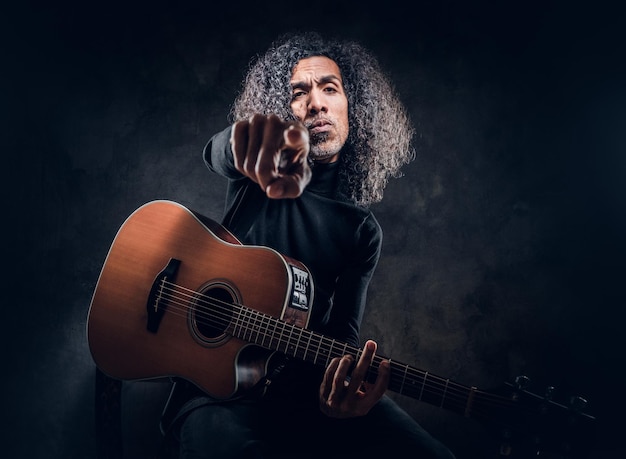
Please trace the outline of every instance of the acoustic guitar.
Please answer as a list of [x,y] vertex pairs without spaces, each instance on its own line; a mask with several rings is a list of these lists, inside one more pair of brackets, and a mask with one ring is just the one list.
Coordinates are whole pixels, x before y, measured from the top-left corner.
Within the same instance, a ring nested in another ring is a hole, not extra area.
[[[90,306],[87,324],[88,344],[95,363],[106,374],[121,381],[177,377],[188,380],[215,398],[225,399],[264,383],[273,355],[282,355],[325,367],[332,358],[350,354],[358,361],[360,349],[307,329],[313,300],[314,280],[304,264],[267,247],[244,245],[220,224],[175,202],[160,200],[147,203],[133,212],[121,226],[110,248],[99,277]],[[485,423],[510,445],[520,445],[520,450],[536,456],[537,452],[554,454],[558,457],[584,457],[593,437],[594,417],[584,412],[585,400],[579,397],[565,404],[553,400],[550,389],[542,396],[527,391],[523,377],[496,390],[484,390],[456,382],[392,359],[389,390]],[[378,367],[387,357],[376,355],[367,379],[375,379]]]

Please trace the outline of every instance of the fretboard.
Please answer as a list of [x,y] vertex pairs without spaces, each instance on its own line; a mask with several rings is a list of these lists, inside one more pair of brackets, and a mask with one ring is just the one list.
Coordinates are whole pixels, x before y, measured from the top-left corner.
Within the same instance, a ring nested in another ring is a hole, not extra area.
[[[333,358],[349,354],[357,361],[362,353],[361,349],[303,328],[292,325],[269,315],[244,307],[237,307],[228,330],[232,335],[245,341],[316,365],[327,366]],[[473,387],[466,386],[396,361],[377,355],[371,365],[367,379],[373,382],[377,376],[380,363],[384,360],[390,360],[391,370],[389,390],[469,417],[481,417],[484,393]]]

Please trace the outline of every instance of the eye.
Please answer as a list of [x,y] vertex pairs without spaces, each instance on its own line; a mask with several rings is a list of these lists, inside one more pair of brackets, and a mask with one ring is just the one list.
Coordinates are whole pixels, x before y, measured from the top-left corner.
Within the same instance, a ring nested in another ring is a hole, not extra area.
[[306,95],[305,91],[299,90],[298,91],[294,91],[292,94],[292,100],[295,100],[304,96],[305,95]]

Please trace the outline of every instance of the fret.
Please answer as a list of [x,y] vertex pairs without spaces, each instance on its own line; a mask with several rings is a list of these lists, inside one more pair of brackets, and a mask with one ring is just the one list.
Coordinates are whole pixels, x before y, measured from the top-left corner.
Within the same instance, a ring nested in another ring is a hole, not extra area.
[[272,331],[273,329],[272,340],[272,344],[271,348],[274,349],[278,349],[278,348],[280,344],[280,335],[279,331],[278,326],[280,323],[278,320],[272,319],[273,326]]
[[356,365],[356,363],[360,358],[361,355],[363,351],[361,348],[357,348],[356,351],[356,353],[352,354],[354,359]]
[[301,348],[301,341],[304,329],[302,328],[299,329],[300,332],[298,337],[297,340],[294,353],[294,357],[298,357],[297,353]]
[[320,354],[322,354],[324,363],[321,364],[324,366],[328,366],[329,358],[329,349],[328,344],[331,338],[321,337],[320,346]]
[[255,335],[256,314],[255,311],[250,309],[249,312],[249,335],[248,342],[254,343],[256,342],[254,337]]
[[313,363],[317,364],[319,352],[320,351],[321,343],[322,340],[320,338],[320,342],[318,343],[314,358],[313,359]]
[[251,310],[251,329],[250,342],[252,342],[256,344],[258,343],[259,334],[259,330],[258,321],[259,314],[254,311]]
[[261,313],[257,313],[256,315],[257,319],[256,321],[257,325],[257,337],[255,341],[256,344],[261,345],[265,337],[265,330],[264,321],[265,315]]
[[427,371],[424,375],[421,389],[420,394],[418,398],[418,400],[422,400],[423,395],[424,391],[424,389],[426,382],[428,374],[428,372]]
[[401,388],[398,387],[398,380],[392,380],[390,384],[394,390],[402,394],[407,395],[420,400],[424,387],[426,375],[423,376],[410,373],[411,367],[407,365],[404,365],[404,371],[402,375],[402,379]]
[[447,391],[449,383],[449,379],[447,379],[446,382],[445,387],[442,394],[442,398],[440,407],[443,408],[444,403],[446,396]]
[[282,340],[284,328],[281,322],[281,321],[276,320],[274,329],[275,333],[275,343],[273,347],[275,349],[280,351],[280,346],[282,342]]
[[[286,324],[285,323],[281,321],[282,322],[277,322],[279,323],[281,327],[279,343],[278,342],[277,350],[278,350],[284,353],[286,353],[288,344],[285,339],[284,335],[285,329]],[[285,347],[283,351],[281,351],[280,347],[281,344],[284,344]]]
[[294,328],[290,323],[289,328],[289,336],[287,340],[287,346],[286,344],[285,354],[288,354],[288,351],[291,347],[293,350],[293,354],[295,358],[295,350],[297,350],[297,346],[296,348],[292,343],[292,339]]
[[[237,315],[236,324],[234,327],[236,332],[235,334],[236,336],[241,338],[244,330],[242,312],[243,312],[243,308],[239,307]],[[237,329],[238,326],[238,331]]]
[[245,321],[245,315],[246,309],[241,307],[239,315],[239,331],[238,335],[240,339],[245,339],[246,326]]
[[471,417],[471,413],[474,399],[474,396],[477,390],[477,387],[473,386],[470,389],[468,396],[467,402],[465,406],[464,415],[466,417]]
[[[267,332],[270,328],[270,319],[268,315],[263,315],[262,322],[262,327],[267,331],[263,334],[263,338],[260,344],[263,347],[268,348],[268,345],[265,344],[265,340],[270,336]],[[270,340],[270,346],[271,344],[271,338]]]
[[449,383],[449,379],[445,380],[437,376],[427,373],[425,375],[419,400],[421,400],[432,405],[442,407],[444,405]]
[[303,359],[306,361],[308,361],[307,357],[309,349],[311,342],[312,336],[313,338],[313,334],[312,332],[308,332],[309,336],[306,347],[304,352]]
[[398,390],[399,393],[403,393],[404,385],[405,385],[408,368],[409,368],[408,365],[404,365],[404,369],[403,373],[402,380],[400,387]]
[[244,340],[250,342],[251,340],[251,333],[250,320],[251,310],[247,308],[244,309],[245,314],[244,319],[245,323],[244,334]]
[[336,339],[332,339],[331,342],[330,347],[329,347],[326,359],[326,363],[325,366],[328,366],[330,361],[332,357],[332,353],[333,347],[336,341],[334,340]]

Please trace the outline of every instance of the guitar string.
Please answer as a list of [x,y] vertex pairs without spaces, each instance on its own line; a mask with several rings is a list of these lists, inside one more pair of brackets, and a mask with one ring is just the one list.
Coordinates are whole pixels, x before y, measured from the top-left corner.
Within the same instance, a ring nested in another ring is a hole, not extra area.
[[[480,391],[474,388],[469,388],[428,373],[413,369],[405,365],[404,372],[392,365],[392,377],[394,370],[402,374],[402,378],[410,370],[415,375],[419,375],[422,379],[423,383],[412,389],[416,390],[417,388],[425,394],[432,393],[440,394],[441,390],[434,391],[433,388],[449,386],[446,388],[449,395],[448,400],[442,400],[442,407],[445,403],[446,408],[450,408],[451,402],[457,402],[462,401],[462,407],[466,407],[469,395],[469,391],[474,391],[473,396],[474,398],[478,397],[483,399],[482,403],[489,403],[489,399],[492,398],[494,402],[501,404],[509,404],[513,403],[509,399]],[[206,304],[217,306],[220,302],[223,306],[220,308],[227,313],[224,317],[225,321],[230,323],[232,319],[232,307],[236,306],[243,310],[251,314],[250,319],[254,315],[261,317],[261,322],[257,319],[256,323],[250,325],[257,326],[266,320],[269,322],[273,321],[283,326],[283,330],[292,326],[273,317],[240,305],[220,301],[213,298],[214,303],[207,302],[203,299],[204,295],[197,296],[198,293],[180,286],[179,287],[197,295],[184,294],[187,300],[191,300],[195,299]],[[325,352],[332,350],[334,340],[319,335],[317,336],[312,332],[308,330],[297,327],[301,331],[300,335],[305,332],[316,338],[321,346],[325,339],[330,346]],[[280,351],[280,344],[285,342],[285,354],[291,342],[290,339],[285,340],[281,333],[276,349]],[[184,297],[179,297],[185,302],[176,304],[182,306],[183,315],[186,315],[186,310],[189,309]],[[250,329],[250,338],[243,340],[250,341],[253,333],[259,334],[258,329],[257,331]],[[384,358],[380,357],[375,357],[375,363],[380,364]],[[204,311],[198,310],[205,316],[201,319],[212,318],[210,314],[205,315]],[[353,354],[360,352],[357,348],[352,348]],[[403,364],[393,362],[396,367]],[[406,390],[399,393],[409,393]],[[168,289],[172,292],[177,293],[172,289]],[[225,325],[221,321],[219,325]],[[422,395],[419,399],[425,399]],[[458,394],[463,394],[460,398]],[[453,397],[456,391],[456,397]],[[170,294],[173,299],[175,297]],[[344,354],[336,354],[339,356]],[[256,342],[253,344],[260,344]],[[298,347],[296,344],[296,351]]]
[[[336,340],[319,335],[310,330],[292,325],[271,316],[236,303],[231,303],[207,296],[179,285],[165,281],[161,292],[169,294],[170,304],[175,304],[178,308],[176,314],[184,318],[191,309],[187,303],[193,302],[206,306],[209,311],[196,307],[196,319],[200,319],[205,325],[228,328],[231,324],[233,328],[239,327],[243,332],[243,340],[251,342],[253,335],[264,337],[260,344],[254,340],[253,343],[265,347],[265,339],[269,335],[264,335],[253,327],[265,327],[271,323],[282,328],[275,349],[286,354],[291,346],[296,353],[301,346],[300,341],[303,334],[309,335],[309,344],[312,337],[317,339],[317,343],[313,344],[313,349],[318,349],[323,356],[327,356],[326,365],[332,358],[332,351]],[[392,360],[391,371],[391,381],[403,381],[398,393],[410,395],[412,390],[414,396],[419,395],[419,400],[425,400],[428,394],[435,394],[438,398],[443,391],[445,397],[441,401],[441,406],[447,408],[465,408],[470,402],[469,398],[473,397],[471,410],[474,416],[479,415],[480,404],[506,407],[515,403],[507,398],[468,387]],[[357,356],[362,350],[345,344],[343,353],[335,353],[336,358],[348,352]],[[420,383],[404,386],[408,376],[420,377]],[[373,364],[376,369],[385,358],[375,355]],[[218,312],[222,320],[216,320],[215,314],[211,314],[210,311]],[[234,308],[238,309],[238,318],[234,320],[233,313]],[[270,346],[276,341],[276,337],[269,337]],[[286,339],[283,334],[287,328],[290,333]],[[293,341],[294,329],[297,330],[296,342]],[[175,312],[167,307],[165,311]],[[283,343],[285,351],[280,350]],[[315,363],[319,363],[316,354]],[[248,318],[241,315],[248,313]],[[304,357],[306,361],[306,349]],[[246,322],[249,326],[245,327]]]

